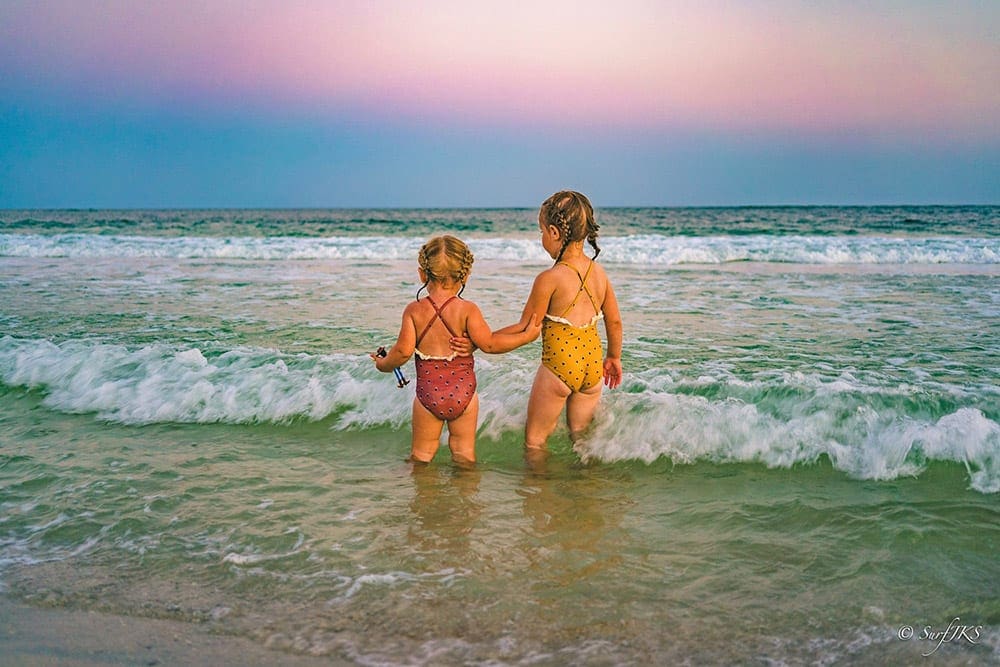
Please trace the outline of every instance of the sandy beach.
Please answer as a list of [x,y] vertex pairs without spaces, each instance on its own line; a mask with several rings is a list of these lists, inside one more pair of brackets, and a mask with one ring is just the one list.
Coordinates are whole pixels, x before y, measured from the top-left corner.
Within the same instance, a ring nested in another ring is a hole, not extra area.
[[245,638],[213,634],[195,624],[169,620],[117,616],[97,612],[33,607],[0,595],[0,654],[4,665],[22,667],[79,667],[101,665],[167,665],[264,666],[280,664],[295,667],[342,665],[350,664],[329,656],[320,657],[304,656],[274,651]]

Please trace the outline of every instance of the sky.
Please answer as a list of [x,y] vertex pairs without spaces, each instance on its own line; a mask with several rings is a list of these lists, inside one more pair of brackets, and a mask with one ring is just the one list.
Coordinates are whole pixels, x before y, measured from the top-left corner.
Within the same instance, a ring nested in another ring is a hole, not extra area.
[[682,206],[814,204],[1000,204],[1000,2],[896,0],[801,2],[789,0],[544,2],[244,0],[0,0],[0,208],[345,207],[534,207],[557,189],[584,191],[597,206]]

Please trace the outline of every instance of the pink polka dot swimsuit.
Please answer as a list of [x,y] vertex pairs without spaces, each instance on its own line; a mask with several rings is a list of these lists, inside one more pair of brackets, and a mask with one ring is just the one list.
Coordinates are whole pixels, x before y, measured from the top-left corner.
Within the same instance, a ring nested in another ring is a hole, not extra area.
[[[421,404],[436,417],[444,421],[454,419],[462,415],[475,395],[477,384],[474,369],[474,356],[463,356],[435,357],[422,354],[418,349],[415,353],[416,377],[416,395]],[[440,315],[443,310],[456,296],[452,296],[439,308],[428,295],[427,299],[436,312],[416,340],[416,347],[435,323],[439,320],[453,337],[457,335]]]

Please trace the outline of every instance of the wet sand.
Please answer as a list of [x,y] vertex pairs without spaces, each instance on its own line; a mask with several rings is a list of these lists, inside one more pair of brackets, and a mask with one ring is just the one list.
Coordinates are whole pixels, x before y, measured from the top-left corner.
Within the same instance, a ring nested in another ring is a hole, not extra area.
[[209,633],[199,625],[179,621],[117,616],[97,612],[33,607],[0,595],[0,662],[10,667],[91,667],[101,665],[155,666],[160,665],[196,665],[261,667],[275,665],[298,667],[312,667],[351,664],[328,656],[318,657],[291,654],[271,650],[246,638]]

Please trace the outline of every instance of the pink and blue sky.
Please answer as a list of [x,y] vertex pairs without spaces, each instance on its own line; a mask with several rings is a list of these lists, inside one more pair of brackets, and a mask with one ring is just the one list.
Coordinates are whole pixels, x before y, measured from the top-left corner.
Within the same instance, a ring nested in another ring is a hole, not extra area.
[[1000,2],[875,0],[868,2],[721,1],[509,2],[369,2],[273,0],[0,0],[0,207],[150,207],[533,206],[554,190],[569,187],[587,192],[598,205],[1000,203]]

